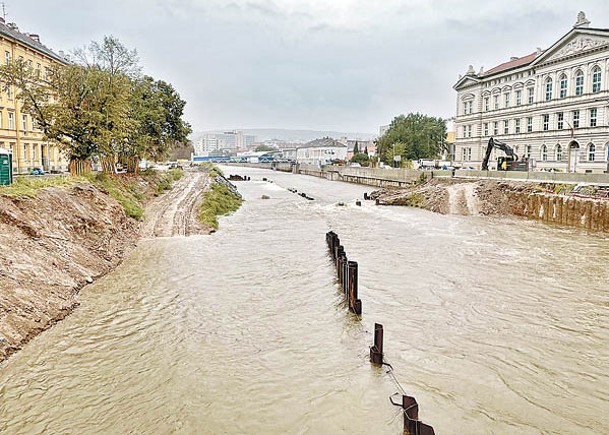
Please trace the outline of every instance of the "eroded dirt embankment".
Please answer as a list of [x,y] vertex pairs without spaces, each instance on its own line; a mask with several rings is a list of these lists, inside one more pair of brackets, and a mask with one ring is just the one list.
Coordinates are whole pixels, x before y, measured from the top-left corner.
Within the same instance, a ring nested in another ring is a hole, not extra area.
[[377,190],[371,194],[371,199],[377,199],[381,205],[401,205],[417,207],[444,214],[477,215],[513,215],[560,225],[583,228],[598,231],[609,232],[609,202],[607,189],[602,187],[585,186],[581,189],[577,186],[546,183],[488,180],[443,179],[436,178],[422,184],[414,183],[409,187]]
[[[115,268],[135,245],[143,229],[146,237],[185,234],[208,233],[210,229],[196,221],[197,204],[202,193],[207,187],[207,175],[203,173],[185,173],[184,177],[175,183],[171,191],[153,200],[145,213],[144,225],[126,215],[124,208],[106,192],[93,184],[77,184],[69,188],[44,188],[33,198],[14,198],[0,196],[0,362],[17,350],[30,339],[66,316],[78,305],[78,292],[85,285]],[[151,198],[156,186],[148,181],[140,179],[139,184],[145,188],[145,197]]]

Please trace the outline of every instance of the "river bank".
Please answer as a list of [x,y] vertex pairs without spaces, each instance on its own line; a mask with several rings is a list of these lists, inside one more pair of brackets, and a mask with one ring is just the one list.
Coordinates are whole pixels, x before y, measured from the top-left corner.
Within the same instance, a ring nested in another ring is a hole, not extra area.
[[609,205],[607,187],[588,185],[558,184],[554,183],[496,180],[471,180],[444,178],[435,178],[422,183],[414,182],[405,187],[380,189],[371,194],[371,198],[378,201],[380,205],[398,205],[418,207],[442,214],[516,216],[558,225],[581,228],[596,231],[609,232]]
[[66,177],[48,181],[49,187],[42,185],[43,180],[24,181],[9,188],[0,189],[0,361],[4,360],[32,338],[68,315],[78,304],[78,294],[82,287],[113,270],[135,246],[140,237],[152,237],[209,233],[210,227],[199,222],[196,217],[201,195],[209,186],[209,179],[206,172],[185,173],[183,178],[175,172],[147,173],[140,176],[120,176],[109,179],[105,177],[71,179]]

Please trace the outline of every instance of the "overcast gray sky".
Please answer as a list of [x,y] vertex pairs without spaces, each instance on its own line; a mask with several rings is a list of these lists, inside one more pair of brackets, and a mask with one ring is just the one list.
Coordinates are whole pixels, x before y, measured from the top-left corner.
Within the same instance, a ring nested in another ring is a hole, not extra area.
[[21,31],[40,34],[42,42],[55,50],[69,51],[110,34],[117,36],[127,46],[138,50],[145,73],[172,83],[187,102],[187,118],[196,130],[228,128],[300,128],[365,132],[376,132],[379,125],[389,123],[395,115],[415,111],[446,118],[455,115],[455,95],[452,86],[470,64],[488,69],[515,56],[529,55],[538,46],[546,48],[572,28],[579,10],[585,11],[593,27],[609,28],[609,2],[605,0],[502,1],[484,0],[453,1],[447,0],[47,0],[4,0],[7,6],[7,21],[16,21]]

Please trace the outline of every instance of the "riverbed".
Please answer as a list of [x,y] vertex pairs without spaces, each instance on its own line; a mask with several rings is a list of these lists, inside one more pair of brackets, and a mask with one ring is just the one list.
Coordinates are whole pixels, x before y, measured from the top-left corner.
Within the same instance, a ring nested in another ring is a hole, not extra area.
[[[0,367],[0,431],[8,433],[60,433],[401,434],[402,416],[387,398],[399,389],[392,377],[367,361],[375,321],[385,326],[385,355],[402,387],[418,399],[421,419],[435,428],[437,434],[609,434],[609,347],[608,239],[579,230],[563,229],[525,220],[436,214],[418,209],[354,204],[369,187],[255,169],[225,168],[225,172],[251,176],[252,181],[235,183],[246,200],[240,211],[220,221],[220,230],[211,236],[171,237],[145,240],[116,271],[81,291],[80,306],[71,316],[35,339]],[[331,229],[339,235],[350,259],[359,262],[362,319],[347,313],[326,248],[325,233]],[[316,199],[311,202],[286,190],[293,187]]]

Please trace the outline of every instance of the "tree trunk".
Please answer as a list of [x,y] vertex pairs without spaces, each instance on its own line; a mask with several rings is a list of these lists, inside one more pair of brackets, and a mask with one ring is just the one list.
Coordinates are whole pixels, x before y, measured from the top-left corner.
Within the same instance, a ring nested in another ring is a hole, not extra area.
[[136,156],[130,156],[125,158],[126,165],[127,171],[128,173],[132,173],[137,174],[139,171],[139,165],[140,159]]
[[100,157],[100,163],[102,167],[102,171],[107,174],[114,174],[116,173],[115,164],[115,160],[114,156],[103,156],[105,157]]
[[85,160],[81,159],[71,158],[69,164],[69,171],[71,175],[78,176],[84,175],[90,173],[92,170],[92,165],[90,160],[86,159]]

